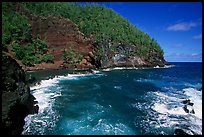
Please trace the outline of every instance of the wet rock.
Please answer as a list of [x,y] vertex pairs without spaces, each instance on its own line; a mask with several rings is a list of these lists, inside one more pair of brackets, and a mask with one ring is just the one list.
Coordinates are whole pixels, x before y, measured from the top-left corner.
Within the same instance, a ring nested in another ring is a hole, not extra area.
[[182,103],[188,105],[193,106],[195,104],[189,101],[191,100],[188,99],[183,101],[182,102]]
[[10,57],[4,54],[4,58],[2,62],[2,128],[3,133],[9,135],[20,135],[23,130],[24,123],[24,118],[29,114],[33,114],[37,112],[39,108],[36,104],[35,98],[30,93],[30,89],[26,81],[25,74],[25,73],[16,61]]
[[186,104],[183,108],[186,113],[189,113],[189,109],[188,111],[187,106]]
[[188,134],[181,129],[175,129],[175,133],[174,131],[175,135],[190,135]]
[[195,112],[193,108],[190,112],[190,113],[195,114]]
[[35,83],[37,80],[35,77],[31,76],[30,76],[27,81],[29,84]]
[[195,112],[192,106],[190,105],[185,105],[183,108],[186,113],[196,114],[195,113]]

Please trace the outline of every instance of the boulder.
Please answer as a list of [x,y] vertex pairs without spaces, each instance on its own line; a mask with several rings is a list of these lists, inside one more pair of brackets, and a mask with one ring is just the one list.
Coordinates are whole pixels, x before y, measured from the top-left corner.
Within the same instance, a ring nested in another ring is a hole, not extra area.
[[87,64],[87,60],[85,59],[81,59],[83,60],[79,63],[82,65],[83,64]]

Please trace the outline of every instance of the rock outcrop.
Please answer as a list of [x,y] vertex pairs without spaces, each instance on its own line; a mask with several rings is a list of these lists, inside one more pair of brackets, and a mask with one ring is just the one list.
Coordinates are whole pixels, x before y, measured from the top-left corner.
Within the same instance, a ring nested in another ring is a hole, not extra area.
[[24,119],[28,114],[33,114],[38,112],[38,106],[36,105],[37,101],[36,102],[34,96],[30,94],[30,89],[26,81],[24,72],[17,62],[9,56],[8,56],[4,54],[3,56],[2,67],[2,129],[3,133],[4,133],[8,135],[19,135],[23,131]]
[[[135,54],[134,52],[136,51],[137,47],[138,46],[133,45],[123,44],[117,43],[119,44],[111,44],[111,42],[106,42],[101,45],[97,45],[100,47],[102,47],[102,50],[101,50],[99,55],[97,56],[101,56],[98,59],[98,64],[95,66],[98,66],[102,68],[117,67],[146,67],[163,66],[168,63],[164,60],[164,59],[162,55],[160,55],[156,52],[150,52],[146,54],[148,55],[143,56]],[[97,62],[96,60],[95,62]]]

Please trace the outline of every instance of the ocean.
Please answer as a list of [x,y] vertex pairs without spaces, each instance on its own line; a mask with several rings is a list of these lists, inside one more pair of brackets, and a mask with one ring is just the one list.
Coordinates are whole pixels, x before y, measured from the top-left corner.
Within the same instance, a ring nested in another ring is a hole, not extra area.
[[[70,74],[65,71],[51,78],[47,77],[38,84],[31,87],[31,92],[38,102],[39,108],[38,114],[28,115],[25,119],[24,131],[21,133],[24,135],[174,135],[176,131],[182,131],[190,135],[202,134],[202,63],[174,63],[172,62],[170,66],[138,69],[136,68],[120,68],[97,70],[96,69],[94,74]],[[31,75],[35,76],[39,76],[38,72],[32,72]],[[44,74],[47,74],[45,70]]]

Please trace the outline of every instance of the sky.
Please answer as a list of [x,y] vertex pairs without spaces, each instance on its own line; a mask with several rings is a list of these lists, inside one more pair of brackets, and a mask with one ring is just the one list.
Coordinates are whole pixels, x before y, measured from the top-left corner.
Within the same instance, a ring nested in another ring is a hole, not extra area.
[[93,2],[98,4],[103,5],[114,10],[114,11],[130,21],[129,22],[135,26],[144,32],[149,34],[151,38],[154,38],[159,43],[161,47],[164,51],[164,57],[166,61],[171,62],[202,62],[202,2]]

